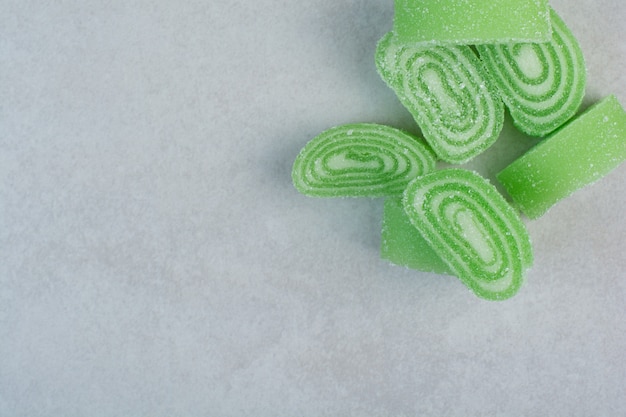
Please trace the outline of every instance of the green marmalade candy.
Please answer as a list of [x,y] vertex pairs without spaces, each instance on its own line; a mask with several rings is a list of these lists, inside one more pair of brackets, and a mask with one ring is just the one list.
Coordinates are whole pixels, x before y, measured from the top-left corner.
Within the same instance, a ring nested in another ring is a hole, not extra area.
[[486,179],[471,171],[459,169],[445,169],[414,179],[408,186],[404,194],[403,204],[410,221],[437,254],[448,266],[453,273],[478,296],[490,300],[502,300],[515,295],[522,284],[524,272],[533,262],[531,243],[527,231],[518,214]]
[[434,169],[436,160],[431,150],[416,138],[400,130],[383,125],[362,123],[344,125],[328,129],[307,143],[296,158],[292,171],[292,177],[295,188],[303,194],[316,197],[377,197],[401,195],[409,181]]
[[522,212],[532,219],[540,217],[556,203],[579,189],[600,179],[626,160],[626,112],[615,96],[611,95],[602,100],[571,121],[549,137],[545,139],[497,174],[497,178]]
[[400,101],[409,111],[421,129],[424,137],[440,159],[450,163],[459,164],[466,162],[485,150],[496,141],[503,125],[504,115],[504,106],[497,93],[490,83],[484,66],[469,46],[450,45],[446,46],[434,46],[402,45],[395,42],[391,33],[387,33],[378,43],[375,60],[379,75],[395,93]]
[[495,45],[478,45],[477,49],[491,76],[518,129],[530,135],[543,137],[558,128],[574,115],[582,102],[585,91],[586,79],[586,71],[582,51],[576,39],[559,16],[551,9],[552,37],[549,43],[515,43]]
[[380,254],[382,259],[386,259],[394,264],[422,271],[448,275],[452,275],[451,270],[412,224],[404,209],[401,198],[387,198],[384,203],[383,221],[382,225]]
[[394,31],[397,35],[398,41],[404,43],[450,43],[467,45],[472,44],[489,44],[515,42],[547,42],[550,37],[550,21],[548,9],[548,0],[395,0]]

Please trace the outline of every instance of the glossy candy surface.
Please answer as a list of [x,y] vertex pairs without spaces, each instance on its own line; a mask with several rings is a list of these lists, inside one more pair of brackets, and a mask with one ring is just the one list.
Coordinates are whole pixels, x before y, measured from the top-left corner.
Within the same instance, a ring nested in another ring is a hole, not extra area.
[[545,136],[562,125],[575,114],[583,99],[586,82],[586,69],[581,49],[576,39],[559,16],[551,9],[552,37],[549,43],[515,43],[496,45],[478,45],[477,49],[499,93],[509,110],[516,126],[521,131],[533,136]]
[[494,300],[501,300],[513,296],[521,286],[525,270],[532,264],[533,258],[529,236],[524,225],[515,211],[489,182],[474,172],[458,169],[448,169],[434,172],[412,181],[405,192],[403,202],[405,210],[411,222],[453,273],[479,297]]
[[608,96],[571,121],[551,136],[545,139],[512,163],[496,176],[521,211],[532,219],[540,217],[551,207],[566,196],[606,175],[626,159],[626,112],[614,96]]
[[292,171],[293,183],[297,190],[306,195],[318,197],[375,197],[401,195],[409,181],[434,169],[435,157],[431,150],[416,138],[400,130],[383,125],[363,123],[344,125],[326,130],[306,144],[295,160]]

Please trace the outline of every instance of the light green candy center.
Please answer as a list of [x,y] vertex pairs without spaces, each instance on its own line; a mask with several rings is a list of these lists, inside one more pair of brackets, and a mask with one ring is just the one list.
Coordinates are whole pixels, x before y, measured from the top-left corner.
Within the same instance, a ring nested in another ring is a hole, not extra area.
[[489,234],[476,218],[474,213],[464,208],[459,208],[450,218],[454,219],[454,223],[459,233],[463,238],[475,252],[477,256],[481,259],[482,263],[486,265],[493,265],[496,261],[496,257],[492,242],[488,241]]
[[382,165],[380,159],[376,156],[366,152],[358,152],[349,150],[345,152],[333,155],[327,160],[327,166],[330,170],[337,171],[343,171],[350,170],[359,171],[364,170],[371,171],[375,171],[380,169]]
[[451,90],[450,85],[443,80],[441,72],[433,70],[426,70],[422,73],[423,81],[428,87],[429,92],[434,96],[435,100],[441,108],[442,113],[455,117],[460,117],[463,113],[462,109],[459,104],[458,100],[455,100],[449,93]]
[[519,69],[528,79],[537,79],[543,74],[543,65],[536,52],[533,46],[529,44],[522,44],[514,58]]

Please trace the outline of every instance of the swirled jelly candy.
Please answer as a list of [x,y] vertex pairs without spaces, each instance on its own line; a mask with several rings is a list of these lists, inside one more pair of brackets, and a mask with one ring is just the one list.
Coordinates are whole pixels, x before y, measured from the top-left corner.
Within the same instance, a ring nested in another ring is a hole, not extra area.
[[404,209],[401,198],[389,198],[384,201],[383,221],[382,225],[380,254],[382,259],[386,259],[394,264],[422,271],[448,275],[452,274],[449,267],[437,254],[419,232],[411,223]]
[[400,60],[407,46],[403,44],[394,41],[394,36],[392,32],[388,32],[378,41],[375,54],[375,62],[378,73],[388,86],[394,90],[400,89],[402,84],[402,74]]
[[550,39],[550,24],[547,0],[395,0],[395,10],[393,30],[401,43],[422,43],[487,44],[514,42],[544,42]]
[[427,47],[423,46],[407,45],[401,46],[394,42],[392,35],[387,34],[378,42],[375,61],[381,77],[395,92],[400,101],[409,111],[421,129],[424,137],[440,159],[450,163],[460,164],[466,162],[485,150],[495,142],[503,126],[504,112],[503,103],[487,80],[487,75],[482,63],[469,47],[456,45]]
[[538,144],[497,174],[497,179],[504,187],[514,202],[529,218],[534,219],[541,216],[556,203],[579,189],[600,179],[626,160],[626,112],[615,96],[611,95],[605,98],[571,121],[556,132]]
[[514,43],[495,45],[478,45],[477,49],[491,76],[518,129],[530,135],[543,137],[552,132],[574,116],[583,99],[586,81],[586,69],[581,49],[576,39],[559,16],[551,9],[552,35],[551,41],[546,43]]
[[326,130],[306,144],[295,160],[292,171],[292,177],[295,188],[305,195],[319,197],[376,197],[401,195],[409,181],[434,169],[435,157],[431,150],[416,138],[400,130],[384,125],[362,123],[343,125]]
[[410,221],[454,274],[478,296],[489,300],[501,300],[513,296],[521,286],[526,268],[530,266],[533,259],[530,241],[525,227],[517,213],[488,181],[474,172],[460,169],[449,169],[436,171],[413,180],[405,190],[403,204]]

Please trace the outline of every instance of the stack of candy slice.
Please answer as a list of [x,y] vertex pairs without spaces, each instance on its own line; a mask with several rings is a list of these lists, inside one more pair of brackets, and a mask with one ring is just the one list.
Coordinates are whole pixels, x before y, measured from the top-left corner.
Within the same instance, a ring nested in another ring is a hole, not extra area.
[[550,36],[550,27],[548,11],[548,0],[399,0],[395,0],[394,32],[401,43],[436,43],[473,44],[520,42],[547,42]]
[[362,123],[344,125],[326,130],[306,144],[295,160],[292,171],[292,179],[297,190],[306,195],[320,197],[376,197],[401,195],[409,181],[434,169],[435,157],[431,150],[416,138],[400,130],[383,125]]
[[518,291],[522,283],[525,270],[532,265],[533,258],[531,244],[525,226],[515,211],[489,182],[474,172],[458,169],[436,171],[416,179],[410,183],[404,194],[404,208],[412,224],[457,277],[471,289],[477,296],[492,300],[502,300],[510,297]]
[[575,191],[603,177],[626,160],[626,112],[617,100],[615,96],[611,95],[593,106],[580,116],[570,122],[554,134],[541,142],[496,175],[498,179],[516,204],[529,218],[534,219],[540,217],[554,204]]
[[392,34],[388,33],[378,43],[376,54],[376,62],[380,75],[395,92],[401,102],[409,111],[420,127],[424,137],[440,159],[450,163],[460,164],[466,162],[485,150],[495,142],[503,126],[504,112],[503,104],[489,83],[486,71],[482,63],[469,46],[441,45],[430,47],[415,45],[402,45],[395,43]]
[[[561,199],[605,175],[626,160],[626,112],[613,95],[606,98],[577,118],[573,118],[583,99],[586,80],[585,63],[578,42],[546,0],[395,0],[394,30],[383,36],[377,45],[375,59],[377,71],[418,124],[427,143],[392,127],[365,123],[340,126],[325,131],[306,144],[293,164],[292,179],[297,190],[306,195],[318,197],[388,197],[384,204],[380,254],[382,258],[413,269],[456,276],[478,296],[490,300],[504,300],[516,294],[523,282],[525,270],[533,265],[531,241],[517,208],[534,220]],[[465,163],[485,150],[496,140],[503,126],[504,104],[509,108],[515,126],[527,135],[548,137],[496,175],[515,205],[510,205],[488,180],[471,171],[460,169],[435,170],[436,158],[455,164]]]
[[519,43],[480,45],[476,47],[492,78],[493,84],[497,87],[502,99],[509,109],[515,125],[520,130],[532,136],[545,136],[562,125],[575,114],[583,99],[586,81],[586,69],[581,49],[576,39],[559,16],[551,9],[552,37],[549,43]]

